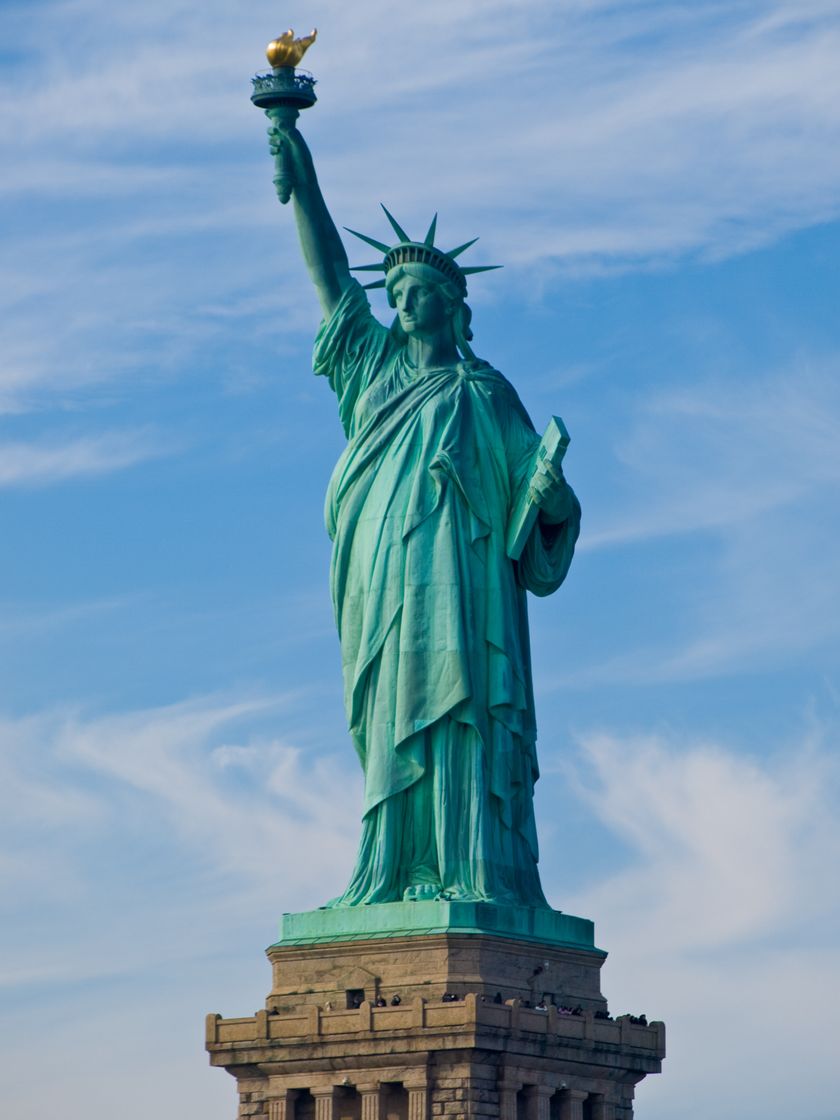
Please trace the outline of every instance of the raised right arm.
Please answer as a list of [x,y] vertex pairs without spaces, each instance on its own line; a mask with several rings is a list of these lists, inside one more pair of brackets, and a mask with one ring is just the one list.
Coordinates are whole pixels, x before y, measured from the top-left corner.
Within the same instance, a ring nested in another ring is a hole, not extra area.
[[270,147],[274,155],[282,145],[285,157],[291,163],[293,179],[292,196],[297,226],[303,257],[319,298],[325,319],[331,316],[351,279],[348,259],[336,227],[323,199],[309,149],[297,127],[286,131],[272,126],[269,130]]

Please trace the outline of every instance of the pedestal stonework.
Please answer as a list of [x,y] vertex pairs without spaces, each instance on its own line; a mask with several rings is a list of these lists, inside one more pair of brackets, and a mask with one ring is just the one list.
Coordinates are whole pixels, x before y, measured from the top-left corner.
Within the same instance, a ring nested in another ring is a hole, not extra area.
[[[591,944],[591,923],[561,915],[554,932],[580,934],[579,941],[539,940],[476,929],[470,904],[407,903],[408,911],[450,920],[450,928],[389,934],[358,934],[358,923],[374,928],[406,906],[366,907],[355,920],[342,921],[341,910],[284,917],[284,939],[268,949],[274,979],[265,1009],[248,1018],[207,1017],[207,1047],[212,1065],[225,1068],[238,1080],[240,1120],[432,1120],[437,1117],[499,1120],[632,1120],[634,1087],[646,1074],[660,1071],[665,1049],[664,1023],[637,1024],[628,1016],[609,1019],[598,976],[606,955]],[[333,932],[342,925],[351,927],[339,940]],[[509,926],[503,910],[496,927]],[[496,908],[481,906],[485,917]]]

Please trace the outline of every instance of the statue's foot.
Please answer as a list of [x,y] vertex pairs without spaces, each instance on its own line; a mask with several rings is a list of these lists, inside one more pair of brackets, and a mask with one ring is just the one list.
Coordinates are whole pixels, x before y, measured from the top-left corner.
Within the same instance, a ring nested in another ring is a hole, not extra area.
[[501,906],[511,906],[520,905],[519,900],[512,893],[500,891],[490,896],[479,894],[474,890],[463,887],[454,886],[441,890],[438,896],[441,900],[449,901],[478,902]]
[[433,900],[439,896],[440,892],[440,885],[425,883],[411,885],[403,892],[403,901],[416,901]]

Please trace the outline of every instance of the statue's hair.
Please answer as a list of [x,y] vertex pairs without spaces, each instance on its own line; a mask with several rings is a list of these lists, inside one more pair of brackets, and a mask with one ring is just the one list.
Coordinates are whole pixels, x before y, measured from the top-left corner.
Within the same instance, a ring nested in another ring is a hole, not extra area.
[[[397,266],[389,271],[386,278],[386,290],[389,305],[393,308],[396,304],[393,295],[393,288],[402,277],[409,276],[436,287],[448,306],[454,344],[464,359],[474,359],[475,355],[469,344],[473,336],[470,326],[472,315],[471,309],[465,301],[462,289],[453,281],[444,276],[440,271],[429,265],[417,262],[411,262]],[[397,317],[391,327],[391,334],[402,346],[407,342],[407,336]]]

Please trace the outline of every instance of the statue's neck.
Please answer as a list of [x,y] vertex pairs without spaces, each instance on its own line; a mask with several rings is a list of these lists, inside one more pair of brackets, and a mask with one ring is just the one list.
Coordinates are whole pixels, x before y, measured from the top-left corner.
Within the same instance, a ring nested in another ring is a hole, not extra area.
[[423,336],[411,334],[407,339],[407,357],[410,364],[419,370],[452,366],[456,365],[460,360],[460,356],[454,344],[450,338],[443,335]]

